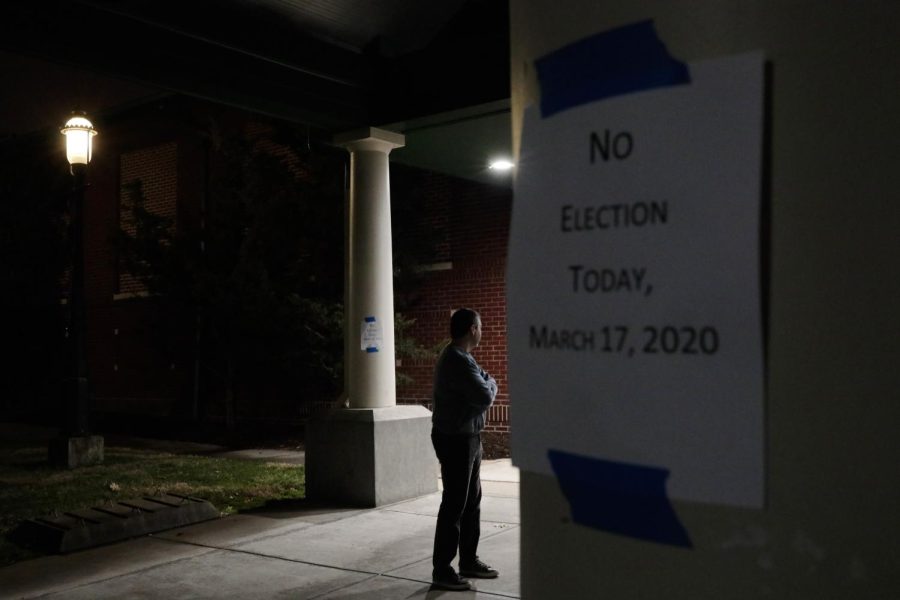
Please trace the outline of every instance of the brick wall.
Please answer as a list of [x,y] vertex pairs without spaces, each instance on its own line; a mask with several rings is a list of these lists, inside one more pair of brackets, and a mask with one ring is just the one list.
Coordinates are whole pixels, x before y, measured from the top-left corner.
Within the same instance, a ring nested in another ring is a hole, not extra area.
[[[177,174],[178,146],[176,142],[169,142],[124,153],[120,155],[120,205],[119,224],[126,233],[134,234],[130,211],[129,186],[137,180],[141,181],[145,208],[150,212],[173,220],[173,225],[176,217],[176,204],[178,180]],[[135,278],[127,272],[119,272],[118,277],[118,294],[139,294],[145,292],[144,286]]]
[[[497,399],[488,416],[486,430],[508,433],[510,420],[507,369],[505,271],[512,191],[506,188],[476,183],[438,174],[420,174],[421,219],[414,231],[395,231],[395,235],[428,235],[434,243],[434,262],[421,281],[403,314],[416,320],[409,333],[427,347],[434,347],[449,340],[449,321],[452,311],[461,307],[471,308],[482,314],[482,342],[473,354],[481,366],[495,377],[500,388]],[[417,403],[430,406],[435,358],[402,363],[400,370],[415,381],[398,389],[398,403]]]
[[196,136],[192,128],[186,126],[185,112],[193,105],[177,99],[166,99],[135,108],[107,121],[98,137],[103,144],[96,149],[89,172],[85,216],[85,247],[89,377],[93,409],[99,412],[168,416],[184,411],[191,400],[193,365],[190,327],[185,329],[184,339],[162,340],[160,323],[172,315],[159,315],[147,300],[139,296],[143,289],[137,281],[121,272],[111,235],[128,216],[122,212],[123,186],[141,178],[148,209],[182,222],[181,208],[199,203],[195,183],[203,183],[203,159],[189,152]]

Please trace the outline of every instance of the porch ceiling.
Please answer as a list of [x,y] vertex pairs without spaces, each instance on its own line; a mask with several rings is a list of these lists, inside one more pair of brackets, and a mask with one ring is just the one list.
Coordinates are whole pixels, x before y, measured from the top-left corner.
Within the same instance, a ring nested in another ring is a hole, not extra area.
[[[181,93],[311,125],[325,136],[362,125],[382,125],[407,132],[413,146],[397,156],[411,164],[478,179],[484,160],[483,144],[509,146],[508,128],[498,127],[497,104],[509,99],[508,7],[504,0],[295,0],[16,0],[4,4],[4,17],[0,22],[0,59],[10,92],[4,92],[0,121],[0,136],[46,127],[75,102],[96,113],[116,102],[127,102],[162,92]],[[41,71],[46,68],[71,84],[68,89],[49,89]],[[501,140],[486,142],[483,134],[501,130]],[[441,152],[449,135],[452,152]],[[484,128],[471,125],[485,117]],[[51,108],[65,101],[67,108]],[[468,112],[460,121],[459,110]]]

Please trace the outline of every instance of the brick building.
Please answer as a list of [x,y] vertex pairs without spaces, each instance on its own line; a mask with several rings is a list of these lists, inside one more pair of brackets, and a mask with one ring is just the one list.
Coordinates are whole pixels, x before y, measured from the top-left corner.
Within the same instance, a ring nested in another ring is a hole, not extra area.
[[85,288],[88,330],[88,360],[93,410],[102,413],[168,417],[189,415],[194,371],[190,329],[163,347],[157,342],[155,324],[172,316],[160,314],[138,281],[122,270],[112,243],[112,236],[120,224],[127,226],[122,210],[128,184],[138,178],[142,181],[149,211],[174,219],[177,228],[199,219],[204,182],[205,149],[192,124],[210,107],[176,98],[164,98],[103,119],[89,178],[90,184],[85,196]]
[[[194,328],[190,320],[170,326],[177,315],[162,314],[138,281],[124,271],[109,238],[119,226],[129,227],[122,209],[130,181],[141,180],[148,210],[173,219],[177,228],[189,227],[203,219],[204,203],[215,169],[210,163],[209,139],[202,126],[212,119],[225,128],[258,136],[266,127],[249,114],[182,97],[167,97],[104,117],[85,199],[85,247],[89,369],[93,410],[101,414],[163,417],[189,420],[201,415],[214,420],[223,418],[222,407],[215,399],[223,389],[201,373],[195,353]],[[430,250],[415,286],[404,291],[397,304],[405,316],[416,321],[407,333],[431,349],[447,339],[450,310],[466,305],[482,312],[485,335],[475,357],[500,383],[500,394],[489,415],[488,430],[509,432],[509,399],[506,380],[505,265],[511,194],[509,189],[400,165],[391,165],[395,212],[405,211],[407,216],[395,215],[397,244],[414,239],[425,240]],[[238,419],[291,420],[301,418],[316,406],[335,402],[336,398],[309,398],[296,390],[284,389],[261,373],[241,392],[245,397]],[[432,360],[400,361],[399,369],[414,381],[398,388],[398,402],[430,404]],[[159,334],[162,322],[174,333],[161,343]]]
[[[403,314],[416,320],[410,333],[428,348],[449,340],[449,316],[458,307],[469,307],[481,312],[483,324],[483,336],[480,345],[473,353],[481,366],[495,377],[499,386],[498,396],[488,415],[486,430],[504,433],[509,431],[509,398],[507,382],[507,368],[505,274],[511,195],[510,189],[432,173],[422,173],[426,195],[424,218],[419,231],[431,236],[437,242],[435,261],[430,267],[415,292],[415,300]],[[433,360],[421,360],[401,365],[401,371],[413,378],[414,384],[398,389],[398,403],[422,403],[430,408]]]

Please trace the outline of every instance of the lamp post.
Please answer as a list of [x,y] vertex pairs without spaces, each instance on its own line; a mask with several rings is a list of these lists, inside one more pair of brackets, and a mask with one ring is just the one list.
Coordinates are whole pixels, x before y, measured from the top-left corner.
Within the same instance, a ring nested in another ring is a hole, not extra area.
[[85,183],[87,168],[92,156],[92,141],[97,132],[90,121],[82,114],[74,114],[60,131],[66,138],[67,155],[73,180],[73,192],[69,201],[70,235],[72,251],[71,286],[67,301],[68,313],[68,325],[66,333],[67,353],[69,369],[64,392],[65,418],[62,435],[50,442],[50,463],[71,468],[84,465],[97,464],[103,462],[103,437],[89,434],[89,406],[86,340],[86,319],[84,281],[83,218]]

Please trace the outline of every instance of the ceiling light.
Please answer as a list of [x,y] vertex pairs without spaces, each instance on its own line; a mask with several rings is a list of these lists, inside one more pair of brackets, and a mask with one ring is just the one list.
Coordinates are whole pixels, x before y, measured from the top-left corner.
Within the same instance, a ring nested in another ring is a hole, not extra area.
[[499,159],[491,162],[489,166],[490,170],[501,171],[509,171],[514,167],[514,163],[507,159]]

